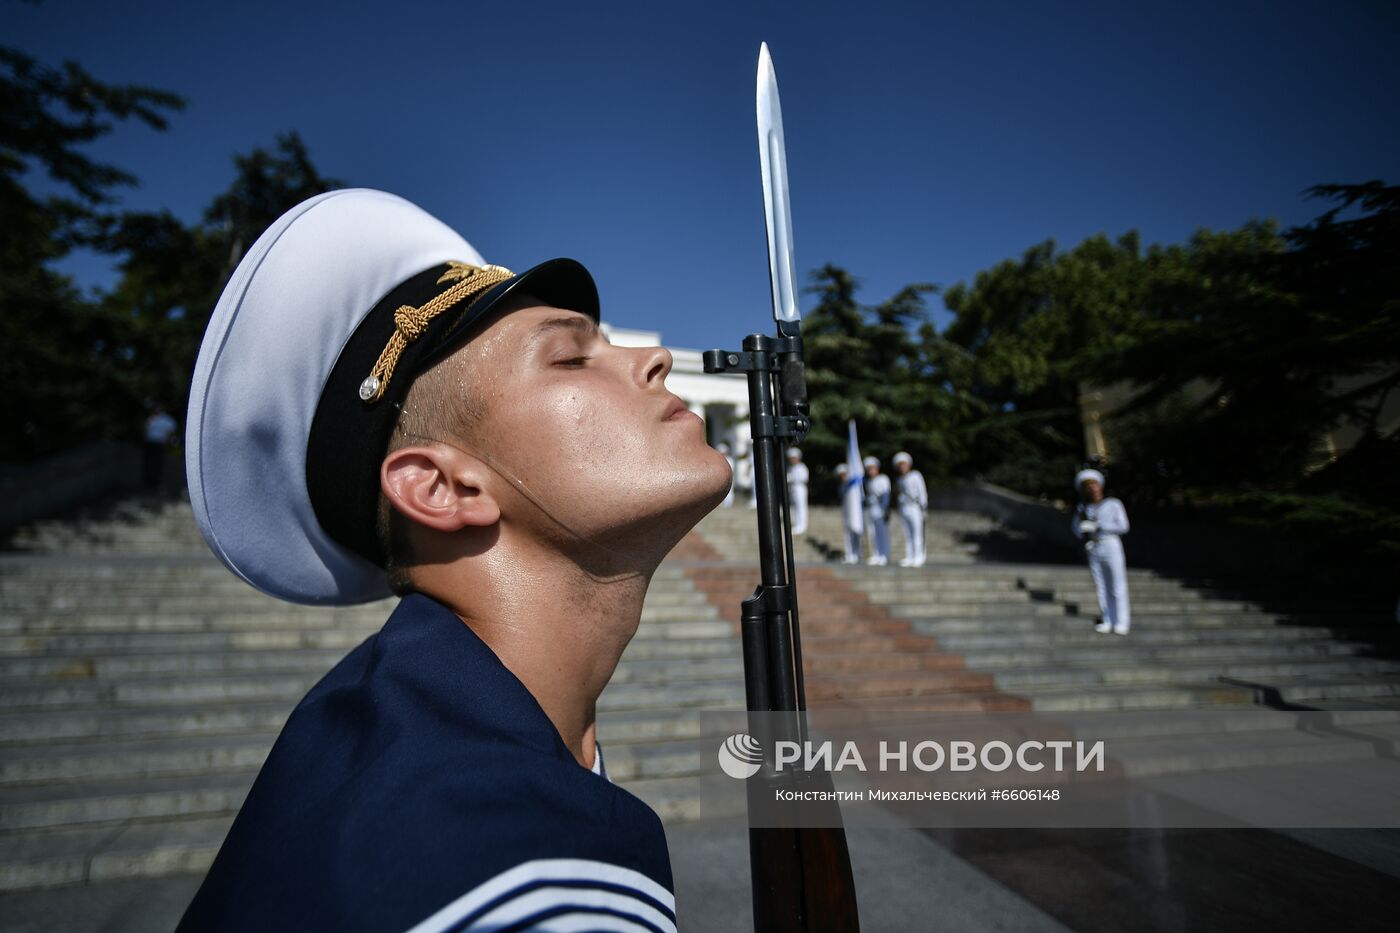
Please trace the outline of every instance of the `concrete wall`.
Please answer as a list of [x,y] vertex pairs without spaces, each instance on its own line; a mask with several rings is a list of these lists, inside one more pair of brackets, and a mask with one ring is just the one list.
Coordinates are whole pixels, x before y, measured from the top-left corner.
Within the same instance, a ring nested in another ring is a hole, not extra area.
[[5,468],[0,474],[0,529],[8,530],[26,522],[55,515],[106,496],[126,493],[139,487],[141,476],[141,452],[136,445],[111,442],[99,442],[32,464]]

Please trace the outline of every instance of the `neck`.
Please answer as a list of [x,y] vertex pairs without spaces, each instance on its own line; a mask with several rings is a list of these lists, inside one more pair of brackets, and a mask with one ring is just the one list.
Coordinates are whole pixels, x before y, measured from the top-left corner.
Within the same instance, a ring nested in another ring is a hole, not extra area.
[[447,605],[482,639],[534,697],[580,765],[592,768],[596,753],[595,717],[597,699],[613,674],[622,653],[638,627],[646,591],[660,558],[613,559],[608,567],[584,566],[566,553],[512,536],[510,528],[502,528],[500,536],[489,548],[469,555],[414,567],[413,587]]

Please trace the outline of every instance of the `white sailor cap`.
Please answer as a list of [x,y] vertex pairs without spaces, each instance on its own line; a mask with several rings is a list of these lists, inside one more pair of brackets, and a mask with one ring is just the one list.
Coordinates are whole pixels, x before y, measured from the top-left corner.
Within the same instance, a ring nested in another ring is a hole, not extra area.
[[1096,481],[1100,486],[1104,486],[1104,476],[1100,471],[1093,469],[1085,469],[1078,472],[1075,477],[1074,485],[1077,489],[1085,482],[1091,480]]
[[554,259],[518,275],[487,263],[466,240],[423,210],[396,196],[365,188],[324,193],[300,204],[275,221],[242,258],[213,312],[194,370],[186,435],[186,464],[194,515],[210,548],[234,573],[267,594],[298,603],[351,605],[389,595],[375,528],[379,498],[379,469],[391,433],[414,377],[464,341],[474,326],[505,296],[522,289],[550,304],[599,317],[597,292],[589,273],[574,260]]
[[796,458],[800,460],[802,459],[802,453],[800,449],[796,447],[789,447],[786,452],[786,456],[789,458]]
[[874,466],[878,467],[881,461],[875,456],[871,455],[864,458],[863,462],[863,466],[867,468]]
[[912,457],[908,452],[901,451],[896,453],[892,459],[893,464],[897,465],[901,463],[905,463],[912,466],[913,461]]
[[849,473],[849,469],[846,463],[842,462],[837,464],[834,469],[837,474]]

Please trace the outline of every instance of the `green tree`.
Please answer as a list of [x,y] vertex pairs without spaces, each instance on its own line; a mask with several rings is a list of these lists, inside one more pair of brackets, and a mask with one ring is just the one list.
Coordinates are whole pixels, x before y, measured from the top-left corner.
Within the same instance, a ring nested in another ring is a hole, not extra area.
[[[77,247],[103,248],[105,233],[118,219],[112,208],[115,189],[136,183],[132,174],[87,156],[80,148],[112,131],[113,121],[135,120],[159,131],[166,127],[165,113],[183,107],[182,99],[168,92],[143,87],[106,85],[70,61],[55,70],[12,48],[0,48],[0,217],[0,341],[7,349],[0,361],[0,378],[12,393],[0,422],[0,460],[27,460],[112,431],[111,400],[122,394],[115,372],[131,355],[127,323],[84,298],[68,278],[50,266]],[[32,194],[24,181],[35,169],[44,172],[59,192],[43,197]]]
[[858,281],[847,271],[829,263],[813,273],[808,291],[818,296],[817,306],[804,317],[803,331],[814,426],[804,443],[807,461],[817,476],[820,495],[835,463],[844,461],[849,418],[857,422],[862,450],[879,453],[885,461],[896,449],[906,449],[937,476],[946,465],[934,456],[945,426],[940,423],[942,389],[931,381],[918,334],[928,325],[926,297],[937,289],[929,284],[909,285],[878,305],[866,306],[857,301]]
[[[282,213],[309,197],[342,186],[343,182],[322,175],[312,163],[306,145],[296,132],[279,135],[275,149],[258,148],[234,157],[235,177],[227,190],[214,198],[204,212],[202,223],[187,227],[167,212],[129,214],[107,235],[108,248],[127,257],[121,262],[119,282],[101,303],[107,314],[131,321],[131,351],[121,371],[127,399],[157,399],[174,413],[182,412],[200,340],[222,289],[248,246]],[[130,410],[127,421],[140,414]]]
[[935,371],[961,397],[952,404],[963,445],[962,470],[1029,493],[1061,492],[1075,464],[1084,457],[1079,405],[1082,386],[1099,376],[1093,361],[1121,344],[1139,327],[1143,263],[1137,234],[1129,233],[1113,242],[1101,234],[1086,240],[1068,252],[1058,252],[1051,240],[1031,248],[1017,261],[1008,260],[976,276],[971,286],[959,283],[948,290],[943,301],[956,317],[941,335],[927,334],[924,343]]

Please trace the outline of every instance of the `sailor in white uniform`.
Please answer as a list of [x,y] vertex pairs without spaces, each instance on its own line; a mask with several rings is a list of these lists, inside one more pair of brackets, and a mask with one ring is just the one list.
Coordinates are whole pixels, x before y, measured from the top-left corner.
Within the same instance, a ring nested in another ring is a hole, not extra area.
[[1082,498],[1072,518],[1072,531],[1084,544],[1103,619],[1094,629],[1100,633],[1128,634],[1131,622],[1125,559],[1120,537],[1130,530],[1125,508],[1119,499],[1104,496],[1104,476],[1099,470],[1085,469],[1076,474],[1075,484]]
[[[729,444],[722,442],[717,445],[716,449],[724,456],[731,469],[731,475],[738,475],[735,473],[736,461],[731,451]],[[736,483],[732,482],[728,493],[720,504],[721,507],[727,508],[733,506],[735,499],[735,487]]]
[[891,497],[891,484],[889,478],[880,472],[880,459],[869,455],[862,461],[866,470],[865,489],[865,520],[871,544],[872,553],[866,563],[875,566],[888,565],[890,547],[886,515],[889,509]]
[[924,480],[920,472],[912,468],[912,456],[906,452],[901,451],[894,456],[893,461],[897,474],[896,481],[897,505],[904,531],[906,556],[899,562],[902,567],[922,567],[926,561],[925,538],[925,515],[928,503],[928,495]]
[[745,450],[737,459],[735,466],[735,477],[734,484],[740,496],[747,500],[749,509],[755,509],[757,505],[753,474],[753,460],[751,451]]
[[809,470],[802,460],[802,454],[799,448],[792,447],[787,450],[788,466],[787,473],[792,529],[794,535],[804,534],[808,524],[808,494]]

